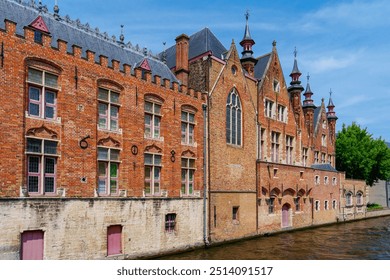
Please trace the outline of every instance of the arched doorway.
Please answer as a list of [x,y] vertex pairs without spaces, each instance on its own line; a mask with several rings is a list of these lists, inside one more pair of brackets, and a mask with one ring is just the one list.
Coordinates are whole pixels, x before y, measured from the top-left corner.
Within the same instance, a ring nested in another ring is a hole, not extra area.
[[287,203],[282,206],[282,227],[290,227],[290,211],[291,207],[290,204]]

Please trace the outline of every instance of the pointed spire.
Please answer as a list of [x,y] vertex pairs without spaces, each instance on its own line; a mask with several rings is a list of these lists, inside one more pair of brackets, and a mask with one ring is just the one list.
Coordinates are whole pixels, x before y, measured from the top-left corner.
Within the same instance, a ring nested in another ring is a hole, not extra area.
[[327,116],[328,120],[332,120],[331,119],[337,120],[339,118],[336,116],[336,112],[334,110],[335,106],[332,100],[332,91],[330,88],[330,93],[329,102],[327,108],[328,109]]
[[290,77],[291,77],[293,81],[298,81],[300,76],[301,76],[302,73],[300,72],[298,68],[297,57],[297,50],[295,46],[294,55],[294,62],[293,69],[290,75]]
[[290,76],[292,79],[291,83],[290,81],[290,86],[287,91],[291,91],[296,89],[301,91],[301,93],[304,89],[301,84],[301,82],[299,79],[299,78],[301,75],[301,73],[298,68],[297,57],[297,51],[295,47],[294,54],[294,62],[293,69],[290,75]]
[[313,92],[311,91],[310,84],[310,76],[308,73],[307,78],[307,86],[304,94],[305,98],[305,100],[303,102],[303,106],[302,106],[304,109],[309,108],[315,109],[316,107],[312,98]]
[[249,11],[247,11],[245,15],[246,19],[246,25],[243,39],[240,43],[240,44],[243,48],[242,56],[241,61],[242,65],[248,73],[252,76],[254,76],[254,67],[257,63],[258,59],[254,58],[253,55],[252,47],[255,43],[256,42],[252,39],[250,34],[248,21],[249,17]]
[[124,40],[125,38],[123,32],[124,25],[122,23],[121,28],[121,34],[119,38],[120,38],[120,43],[123,44],[124,44]]

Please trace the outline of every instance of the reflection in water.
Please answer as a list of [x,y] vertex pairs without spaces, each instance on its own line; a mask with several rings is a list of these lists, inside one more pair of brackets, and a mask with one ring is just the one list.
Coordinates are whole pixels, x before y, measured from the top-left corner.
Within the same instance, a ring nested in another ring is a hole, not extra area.
[[258,260],[262,259],[277,260],[335,260],[339,259],[354,260],[371,260],[375,259],[390,260],[390,216],[349,223],[345,223],[312,229],[283,233],[271,236],[266,236],[221,246],[208,248],[170,256],[160,259],[207,260],[232,260],[236,259],[245,260]]

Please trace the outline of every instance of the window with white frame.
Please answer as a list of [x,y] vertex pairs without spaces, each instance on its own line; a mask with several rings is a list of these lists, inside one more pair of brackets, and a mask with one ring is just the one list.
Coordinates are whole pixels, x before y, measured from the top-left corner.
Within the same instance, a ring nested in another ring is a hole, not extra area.
[[182,144],[193,145],[194,143],[194,138],[195,118],[195,114],[191,112],[186,111],[182,111],[181,114],[181,142]]
[[106,89],[100,88],[98,90],[98,112],[99,116],[98,125],[99,129],[114,131],[119,131],[119,110],[120,106],[119,93]]
[[145,113],[145,120],[144,118],[145,126],[145,137],[147,138],[160,139],[161,129],[161,104],[151,101],[145,101],[144,107]]
[[241,146],[242,142],[242,111],[240,99],[238,94],[235,88],[229,93],[227,100],[226,109],[226,143]]
[[329,180],[328,176],[324,176],[324,184],[327,185],[329,184]]
[[264,103],[264,115],[269,118],[273,118],[275,114],[274,110],[275,110],[274,106],[274,102],[271,101],[266,99]]
[[315,202],[315,211],[319,211],[320,209],[320,202],[321,201],[317,200]]
[[260,159],[265,159],[266,156],[265,149],[266,151],[265,146],[265,129],[263,128],[261,128],[260,133]]
[[315,185],[319,185],[320,183],[320,177],[321,176],[317,175],[315,177]]
[[337,185],[337,179],[338,178],[334,177],[332,179],[332,185]]
[[332,202],[332,208],[334,211],[337,207],[337,202],[338,201],[334,200]]
[[307,166],[308,158],[308,148],[302,148],[302,164],[304,167]]
[[119,178],[120,150],[116,149],[102,147],[98,147],[98,191],[99,195],[114,195],[118,194]]
[[44,139],[27,138],[27,145],[26,149],[27,159],[27,189],[29,193],[36,194],[51,194],[55,193],[56,189],[57,165],[57,160],[58,156],[57,149],[58,142]]
[[326,154],[325,153],[321,153],[321,163],[326,163]]
[[330,155],[328,155],[328,162],[331,166],[332,164],[332,156]]
[[195,163],[195,159],[191,158],[182,158],[181,161],[181,194],[184,195],[192,195],[194,191],[194,183]]
[[280,91],[280,82],[278,80],[274,79],[273,84],[273,88],[274,92],[275,92],[279,93]]
[[282,105],[278,105],[278,120],[282,122],[286,122],[286,107]]
[[325,134],[323,134],[321,138],[321,143],[323,147],[326,147],[327,145],[327,139]]
[[314,163],[317,164],[319,163],[319,153],[320,152],[316,151],[314,153]]
[[160,188],[161,174],[162,162],[161,164],[162,159],[161,155],[157,154],[153,154],[145,153],[144,157],[145,173],[144,187],[145,195],[160,195]]
[[359,191],[356,195],[356,205],[361,206],[363,205],[363,194],[360,192]]
[[294,138],[291,136],[286,136],[286,163],[289,164],[293,164],[293,142]]
[[28,68],[28,112],[29,116],[52,120],[55,120],[57,116],[57,105],[58,83],[58,76],[54,74],[44,71],[32,68]]
[[346,206],[351,206],[353,205],[352,198],[352,194],[353,193],[349,192],[345,195],[346,199]]
[[279,162],[279,143],[280,133],[274,132],[272,132],[271,135],[271,161],[274,162]]
[[329,210],[329,203],[326,199],[324,202],[324,210]]

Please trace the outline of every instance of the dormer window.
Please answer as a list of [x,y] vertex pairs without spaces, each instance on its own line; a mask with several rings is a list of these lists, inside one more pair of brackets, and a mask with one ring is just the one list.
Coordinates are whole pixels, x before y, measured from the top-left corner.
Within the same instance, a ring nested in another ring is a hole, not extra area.
[[34,33],[34,42],[41,44],[43,43],[43,36],[42,32],[38,31],[40,30],[35,30]]

